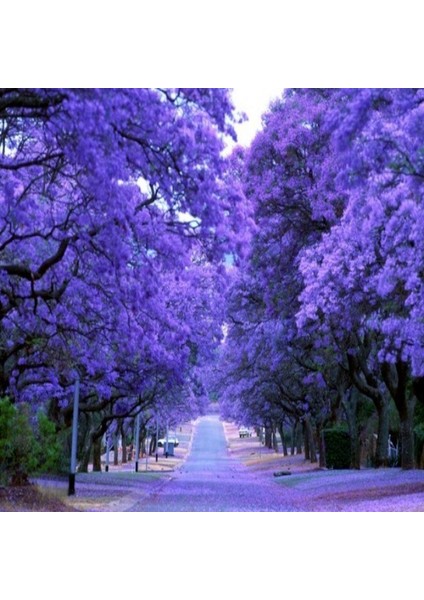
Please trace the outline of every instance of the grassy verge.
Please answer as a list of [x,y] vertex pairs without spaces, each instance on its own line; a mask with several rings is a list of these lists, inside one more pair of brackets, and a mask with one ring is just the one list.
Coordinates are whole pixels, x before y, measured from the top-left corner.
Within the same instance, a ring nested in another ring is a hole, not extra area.
[[239,438],[238,426],[233,423],[223,422],[229,452],[244,464],[252,471],[267,476],[273,476],[273,473],[280,470],[286,470],[293,473],[301,473],[318,470],[318,463],[313,463],[306,461],[303,454],[284,456],[280,446],[280,452],[265,448],[255,434],[251,437]]
[[139,471],[135,472],[135,460],[114,466],[110,460],[109,471],[105,472],[105,456],[102,461],[102,472],[76,473],[76,492],[75,496],[68,497],[68,476],[58,476],[40,475],[32,478],[32,485],[18,488],[0,488],[0,511],[47,511],[51,512],[62,511],[104,512],[125,510],[138,500],[150,494],[165,481],[171,477],[173,472],[181,466],[190,451],[195,422],[190,422],[181,426],[178,432],[179,445],[175,450],[174,456],[166,458],[162,448],[158,449],[158,462],[154,457],[139,457]]

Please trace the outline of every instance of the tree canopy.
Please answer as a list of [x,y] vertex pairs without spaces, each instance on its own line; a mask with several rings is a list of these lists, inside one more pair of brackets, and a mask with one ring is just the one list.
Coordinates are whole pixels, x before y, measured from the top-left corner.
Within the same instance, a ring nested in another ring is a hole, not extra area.
[[284,422],[302,424],[312,443],[320,444],[323,428],[343,422],[349,427],[353,465],[357,466],[361,406],[372,407],[377,419],[376,465],[387,465],[390,410],[396,407],[402,467],[414,465],[413,433],[416,404],[422,402],[424,387],[423,269],[424,93],[422,89],[287,89],[263,116],[263,127],[247,150],[237,146],[228,157],[225,150],[238,118],[228,89],[147,88],[135,89],[0,89],[0,396],[46,408],[61,428],[69,425],[72,413],[71,388],[77,373],[81,380],[81,410],[88,417],[95,437],[142,412],[146,423],[156,413],[177,420],[204,411],[211,395],[219,397],[223,414],[244,423],[277,428]]

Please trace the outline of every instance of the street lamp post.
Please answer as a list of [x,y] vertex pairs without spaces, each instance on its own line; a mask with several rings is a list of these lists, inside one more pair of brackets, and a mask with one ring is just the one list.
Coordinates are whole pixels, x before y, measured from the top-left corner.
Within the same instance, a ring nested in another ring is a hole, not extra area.
[[148,469],[148,465],[149,447],[149,440],[148,435],[149,437],[149,431],[147,427],[146,428],[146,463],[145,468],[146,472]]
[[156,418],[156,445],[155,458],[155,462],[158,462],[158,439],[159,429],[158,418]]
[[77,452],[78,430],[78,416],[79,404],[80,382],[79,376],[78,374],[75,380],[74,393],[73,413],[72,430],[71,461],[69,477],[68,496],[75,495],[75,480],[76,472]]
[[165,457],[168,458],[169,442],[169,429],[168,420],[166,423],[166,432],[165,449]]
[[136,452],[135,461],[135,472],[138,472],[139,462],[139,448],[140,428],[140,414],[137,414],[136,419],[136,426],[135,424],[136,430],[135,434],[136,440],[135,439],[136,443],[135,454]]
[[106,432],[106,462],[105,471],[108,472],[109,470],[109,465],[110,443],[110,439]]

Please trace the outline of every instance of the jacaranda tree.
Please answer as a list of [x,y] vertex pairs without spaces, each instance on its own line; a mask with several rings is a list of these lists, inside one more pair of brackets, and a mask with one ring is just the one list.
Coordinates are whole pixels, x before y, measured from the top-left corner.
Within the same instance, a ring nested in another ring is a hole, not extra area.
[[130,417],[154,403],[167,391],[188,385],[189,374],[212,345],[219,341],[213,289],[225,274],[220,264],[228,254],[237,252],[243,209],[237,190],[228,185],[227,166],[222,154],[225,136],[233,136],[234,112],[227,89],[0,89],[0,393],[17,400],[51,405],[57,420],[71,421],[71,387],[78,373],[81,380],[81,411],[96,416],[96,432],[99,436],[113,418]]
[[[413,466],[413,420],[415,402],[423,396],[422,274],[421,205],[423,174],[423,90],[349,90],[303,89],[286,91],[264,117],[264,126],[247,153],[243,175],[244,192],[253,205],[256,228],[249,259],[243,266],[242,281],[250,280],[251,295],[243,293],[243,286],[233,289],[229,315],[228,348],[238,338],[239,365],[247,364],[242,357],[249,357],[250,367],[239,372],[257,382],[260,374],[268,381],[272,364],[274,388],[279,382],[291,407],[303,406],[304,416],[312,418],[317,429],[345,415],[352,437],[357,436],[356,413],[360,396],[373,400],[378,417],[377,465],[387,465],[390,405],[396,405],[400,423],[401,464],[404,469]],[[262,350],[252,362],[254,345]],[[240,297],[238,310],[234,311],[234,297]],[[248,402],[240,393],[238,401],[247,406]],[[268,338],[258,344],[263,331]],[[358,454],[358,443],[351,456]]]

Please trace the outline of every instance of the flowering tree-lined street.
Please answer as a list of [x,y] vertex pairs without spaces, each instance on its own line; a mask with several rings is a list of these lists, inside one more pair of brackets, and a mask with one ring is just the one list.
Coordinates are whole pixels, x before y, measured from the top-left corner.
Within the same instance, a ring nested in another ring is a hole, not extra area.
[[257,436],[239,438],[238,428],[231,422],[222,423],[216,414],[200,417],[190,428],[193,435],[188,445],[189,454],[177,452],[177,457],[167,459],[160,453],[158,464],[150,458],[136,474],[133,461],[121,467],[116,467],[107,473],[78,473],[77,478],[77,494],[67,498],[63,479],[44,476],[36,480],[37,486],[25,493],[19,488],[0,495],[1,510],[13,511],[13,503],[19,502],[22,510],[121,512],[252,512],[337,512],[424,511],[424,483],[421,470],[365,469],[360,471],[340,470],[323,470],[304,460],[303,454],[284,457],[264,447]]
[[424,482],[421,472],[408,473],[383,471],[377,477],[368,471],[359,473],[354,477],[347,471],[308,471],[296,473],[295,467],[292,475],[279,478],[248,469],[237,456],[227,452],[227,444],[222,425],[215,414],[200,418],[196,431],[191,452],[186,462],[170,481],[127,509],[132,511],[161,512],[210,512],[259,511],[263,512],[278,511],[391,511],[396,510],[411,511],[424,509]]
[[198,425],[190,455],[180,471],[170,482],[146,500],[133,506],[131,510],[176,512],[181,511],[248,511],[291,510],[290,504],[271,481],[264,481],[249,474],[239,461],[232,459],[228,454],[223,428],[217,415],[202,417]]
[[[285,89],[264,115],[262,128],[248,148],[237,146],[235,128],[244,118],[233,105],[231,90],[216,88],[60,89],[0,89],[0,486],[25,485],[33,474],[61,474],[104,470],[104,455],[155,456],[159,438],[167,440],[179,425],[219,407],[222,418],[254,431],[268,452],[298,455],[321,470],[313,476],[321,480],[325,469],[346,471],[352,481],[363,468],[368,481],[395,480],[419,486],[424,470],[424,273],[423,268],[424,92],[420,89]],[[304,510],[285,485],[254,474],[227,457],[222,427],[216,416],[199,420],[192,451],[180,473],[156,495],[135,505],[139,510]]]

